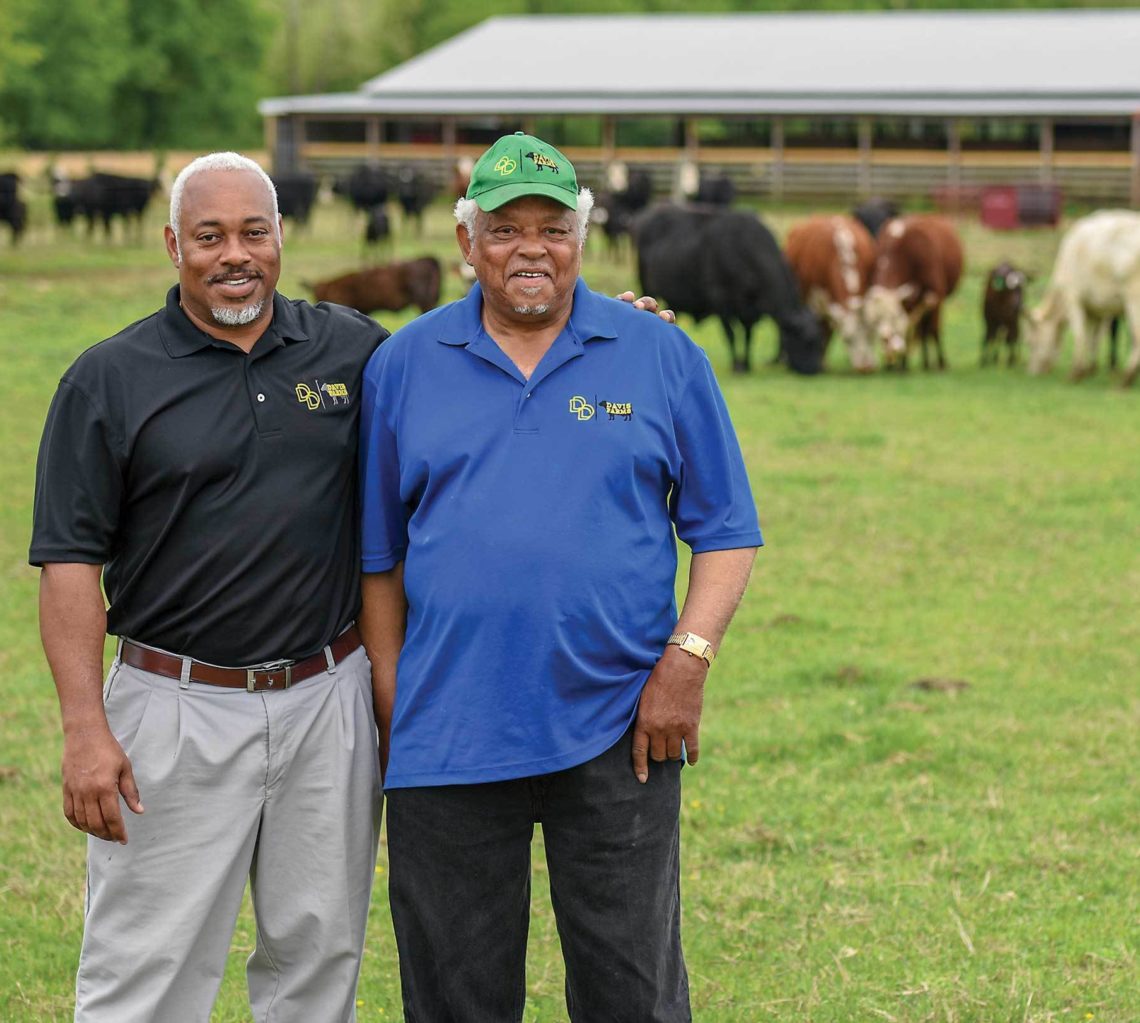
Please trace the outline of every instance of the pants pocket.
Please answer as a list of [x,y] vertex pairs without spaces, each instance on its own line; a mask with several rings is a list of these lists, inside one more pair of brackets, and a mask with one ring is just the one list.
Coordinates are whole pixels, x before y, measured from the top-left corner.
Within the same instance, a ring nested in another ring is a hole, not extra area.
[[109,671],[103,687],[103,701],[106,706],[109,699],[115,683],[121,669],[121,665],[116,657]]

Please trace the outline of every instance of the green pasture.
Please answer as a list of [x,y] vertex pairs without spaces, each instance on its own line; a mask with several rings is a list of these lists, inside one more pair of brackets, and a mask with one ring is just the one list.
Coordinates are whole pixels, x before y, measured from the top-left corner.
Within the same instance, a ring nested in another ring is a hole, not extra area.
[[[1063,376],[977,368],[982,272],[1006,254],[1037,272],[1039,295],[1058,240],[1049,230],[995,234],[963,220],[968,276],[946,309],[948,372],[853,376],[836,346],[826,375],[805,380],[766,365],[775,343],[771,328],[759,332],[757,370],[747,378],[721,377],[751,472],[767,540],[746,598],[708,683],[700,765],[686,771],[683,832],[684,931],[696,1019],[707,1023],[897,1021],[1030,1023],[1140,1021],[1140,391],[1122,392],[1105,369],[1077,386]],[[161,248],[161,212],[152,210],[144,244],[88,242],[55,233],[40,205],[19,251],[0,235],[0,448],[0,573],[0,1021],[68,1020],[83,908],[83,841],[59,812],[57,707],[36,630],[36,572],[26,565],[34,462],[42,419],[60,373],[83,348],[157,308],[174,276]],[[360,227],[341,206],[321,206],[310,230],[287,232],[283,292],[303,295],[301,283],[358,265]],[[560,960],[540,853],[536,855],[527,1021],[564,1021]],[[359,1001],[361,1021],[400,1019],[398,984],[381,855]],[[215,1020],[246,1020],[242,964],[254,941],[248,912],[241,918]],[[607,260],[600,244],[589,246],[586,278],[608,293],[635,284],[631,262]],[[400,238],[394,253],[455,255],[447,211],[436,208],[422,240]],[[726,351],[718,324],[681,320],[723,372]],[[770,212],[780,233],[804,211]],[[459,297],[459,279],[447,276],[448,298]],[[381,317],[393,327],[411,312]]]

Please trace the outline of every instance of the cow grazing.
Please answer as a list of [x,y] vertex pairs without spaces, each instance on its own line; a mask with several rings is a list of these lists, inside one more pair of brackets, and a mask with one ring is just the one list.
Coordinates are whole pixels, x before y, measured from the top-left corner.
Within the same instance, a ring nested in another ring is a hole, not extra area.
[[898,217],[901,212],[897,203],[889,199],[878,197],[873,197],[858,204],[852,212],[852,216],[864,226],[873,238],[877,237],[883,225],[890,220]]
[[400,170],[397,177],[396,198],[403,212],[405,224],[414,223],[416,236],[423,236],[423,213],[430,204],[436,193],[436,187],[427,175],[413,167],[405,167]]
[[366,248],[373,247],[388,239],[390,234],[390,221],[384,205],[377,205],[367,211],[364,244]]
[[468,293],[477,280],[474,269],[464,261],[458,260],[450,263],[449,268],[450,273],[457,279],[462,289],[464,294]]
[[635,216],[650,203],[652,191],[652,180],[648,172],[641,170],[629,171],[620,164],[620,170],[611,175],[608,183],[611,187],[597,195],[591,215],[591,221],[600,225],[607,241],[607,249],[612,258],[620,249],[622,239],[630,235]]
[[880,232],[870,285],[863,304],[863,320],[872,337],[883,340],[885,364],[906,369],[908,348],[916,342],[921,345],[924,369],[931,367],[927,344],[932,343],[937,356],[938,368],[945,369],[947,365],[940,338],[940,316],[942,303],[956,288],[963,269],[963,252],[957,233],[950,221],[940,216],[915,214],[890,221]]
[[161,188],[158,180],[96,172],[86,178],[71,180],[61,177],[53,177],[54,202],[57,218],[61,225],[69,225],[75,217],[83,217],[87,222],[88,236],[94,233],[96,222],[102,222],[105,236],[111,238],[113,220],[120,217],[124,226],[124,233],[129,233],[132,228],[137,239],[141,240],[143,216],[151,198]]
[[734,183],[727,175],[720,173],[705,172],[700,175],[698,188],[693,198],[694,202],[716,206],[725,207],[731,206],[735,198],[736,190]]
[[19,194],[19,176],[14,173],[2,173],[0,177],[0,221],[8,224],[11,231],[13,245],[17,244],[26,226],[27,216],[27,208]]
[[1129,386],[1140,371],[1140,212],[1124,210],[1105,210],[1078,220],[1061,240],[1048,290],[1041,304],[1029,313],[1030,371],[1036,374],[1050,369],[1056,360],[1063,326],[1067,323],[1073,335],[1075,348],[1071,376],[1077,380],[1093,371],[1099,337],[1114,317],[1125,316],[1131,333],[1131,352],[1126,363],[1122,383]]
[[[751,330],[762,317],[771,316],[780,328],[780,357],[796,372],[813,375],[822,369],[822,340],[815,316],[801,303],[793,276],[772,234],[754,215],[739,211],[691,208],[663,205],[644,210],[633,227],[642,292],[664,298],[669,306],[699,321],[711,315],[720,318],[730,348],[734,372],[746,372],[750,367]],[[743,335],[738,345],[735,324],[741,326]]]
[[277,193],[278,211],[282,217],[291,217],[299,226],[307,225],[317,195],[319,182],[315,174],[303,171],[298,171],[271,175]]
[[453,171],[450,184],[450,191],[453,201],[466,196],[475,160],[469,157],[462,157],[456,161],[456,165]]
[[999,359],[999,348],[1003,338],[1007,349],[1007,367],[1015,364],[1020,331],[1020,322],[1024,306],[1024,291],[1028,278],[1026,274],[1004,260],[993,268],[988,275],[983,300],[983,314],[985,325],[985,335],[982,341],[980,360],[980,366],[997,363]]
[[815,216],[789,231],[785,248],[788,261],[799,285],[799,292],[806,305],[819,319],[825,351],[833,331],[838,331],[847,347],[852,367],[858,372],[870,372],[876,367],[874,349],[861,316],[863,296],[868,286],[875,255],[874,243],[866,228],[851,216]]
[[441,270],[439,261],[433,257],[423,257],[407,261],[395,262],[354,273],[347,274],[310,286],[317,302],[326,301],[348,306],[366,314],[381,310],[398,311],[412,304],[425,312],[438,305],[440,294]]
[[374,164],[359,164],[347,175],[337,178],[333,185],[333,192],[347,199],[356,210],[368,211],[387,202],[391,191],[391,180],[384,168]]

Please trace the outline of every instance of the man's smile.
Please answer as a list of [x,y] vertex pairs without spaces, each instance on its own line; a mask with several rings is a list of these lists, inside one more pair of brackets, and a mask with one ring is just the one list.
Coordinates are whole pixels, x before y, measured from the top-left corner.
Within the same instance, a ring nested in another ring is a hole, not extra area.
[[263,275],[259,271],[246,270],[244,271],[213,275],[207,279],[207,283],[217,288],[224,296],[238,299],[247,297],[252,291]]

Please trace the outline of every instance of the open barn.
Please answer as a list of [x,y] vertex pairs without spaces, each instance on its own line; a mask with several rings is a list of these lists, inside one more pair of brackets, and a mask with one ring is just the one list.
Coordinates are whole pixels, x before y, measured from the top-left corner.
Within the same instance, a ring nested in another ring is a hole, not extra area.
[[[739,193],[777,201],[878,196],[930,198],[951,204],[977,202],[985,186],[1019,187],[1022,220],[1054,217],[1057,196],[1102,204],[1140,203],[1140,78],[1134,71],[1140,45],[1140,10],[1006,10],[626,16],[622,15],[494,17],[347,93],[273,98],[259,104],[276,169],[344,167],[364,161],[425,168],[443,184],[461,159],[474,157],[499,134],[521,129],[559,145],[589,180],[602,181],[606,169],[618,162],[650,171],[657,195],[677,189],[687,166],[727,175]],[[534,42],[555,37],[565,59],[551,60],[549,48]]]

